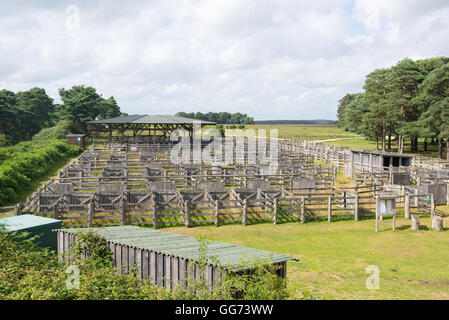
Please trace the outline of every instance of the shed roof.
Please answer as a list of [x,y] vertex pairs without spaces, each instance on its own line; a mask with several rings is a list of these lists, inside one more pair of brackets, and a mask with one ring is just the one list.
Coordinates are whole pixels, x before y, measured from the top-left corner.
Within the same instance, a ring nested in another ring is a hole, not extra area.
[[86,135],[84,134],[70,134],[66,135],[66,137],[83,137]]
[[14,231],[27,230],[45,225],[61,224],[61,220],[59,220],[27,214],[23,215],[15,216],[0,219],[0,225],[3,225],[7,231]]
[[93,124],[198,124],[206,125],[208,124],[213,125],[217,124],[214,122],[206,121],[188,118],[169,115],[129,115],[127,116],[118,117],[107,119],[89,121],[86,123]]
[[395,157],[408,158],[413,158],[413,156],[408,155],[404,154],[394,153],[384,152],[366,151],[351,150],[352,153],[359,153],[376,155],[381,156],[391,157],[391,156]]
[[[89,230],[93,230],[109,242],[152,251],[195,261],[199,260],[199,243],[197,239],[193,237],[150,229],[132,226],[121,226],[117,227],[72,229],[62,229],[61,231],[73,233]],[[235,271],[245,269],[245,262],[252,262],[261,260],[265,261],[269,261],[273,264],[293,260],[298,260],[287,255],[216,241],[208,241],[207,251],[208,257],[216,257],[217,261],[216,265],[219,265]]]

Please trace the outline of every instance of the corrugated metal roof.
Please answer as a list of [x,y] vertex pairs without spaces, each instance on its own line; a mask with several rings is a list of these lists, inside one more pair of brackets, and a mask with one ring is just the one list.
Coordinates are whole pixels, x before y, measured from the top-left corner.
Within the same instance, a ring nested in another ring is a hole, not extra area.
[[217,123],[207,121],[199,120],[188,118],[169,115],[130,115],[128,116],[118,117],[114,118],[91,121],[86,122],[92,124],[193,124],[197,123],[202,124],[208,124],[213,125]]
[[[109,242],[152,251],[195,261],[199,260],[199,243],[197,239],[193,237],[150,229],[132,226],[121,226],[117,227],[72,229],[62,229],[61,231],[74,233],[89,230],[93,230]],[[219,265],[235,271],[244,269],[245,262],[247,263],[261,260],[273,263],[278,263],[296,259],[286,255],[232,244],[215,241],[208,241],[207,252],[208,257],[216,257]]]
[[7,231],[16,231],[25,230],[46,225],[59,224],[57,223],[61,224],[61,220],[59,220],[27,214],[23,215],[15,216],[0,219],[0,225],[3,225]]

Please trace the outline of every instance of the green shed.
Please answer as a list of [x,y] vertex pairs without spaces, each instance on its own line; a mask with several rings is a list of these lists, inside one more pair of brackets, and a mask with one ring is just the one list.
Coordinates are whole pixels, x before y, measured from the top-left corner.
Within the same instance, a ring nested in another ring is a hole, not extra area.
[[2,225],[6,228],[7,232],[29,232],[30,236],[40,235],[36,242],[40,247],[47,247],[53,250],[57,250],[57,236],[52,230],[61,228],[63,221],[34,215],[25,214],[25,215],[14,216],[0,219],[0,225]]
[[62,253],[69,249],[71,244],[76,241],[77,233],[92,230],[106,240],[108,248],[112,251],[112,259],[115,266],[122,272],[127,273],[133,266],[137,267],[137,276],[144,279],[152,279],[153,283],[160,285],[170,290],[176,287],[182,282],[185,286],[190,276],[194,282],[200,278],[199,271],[206,273],[205,278],[211,285],[219,283],[222,273],[222,268],[238,274],[250,271],[251,266],[244,262],[265,261],[278,267],[277,274],[286,279],[287,261],[298,259],[282,254],[216,241],[207,241],[207,254],[209,258],[214,257],[205,267],[203,271],[198,267],[200,242],[193,237],[146,228],[131,226],[119,226],[119,227],[72,229],[62,229],[56,230],[58,237],[58,253]]

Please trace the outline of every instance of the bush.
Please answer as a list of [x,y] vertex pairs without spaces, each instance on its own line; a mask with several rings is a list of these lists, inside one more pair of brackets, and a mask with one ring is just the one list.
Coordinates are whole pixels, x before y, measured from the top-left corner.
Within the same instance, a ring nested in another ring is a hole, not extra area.
[[13,137],[4,134],[0,134],[0,147],[5,147],[14,145],[15,141]]
[[57,140],[49,140],[38,142],[22,142],[12,147],[0,148],[0,206],[8,203],[12,203],[16,201],[20,191],[34,180],[47,174],[54,166],[57,161],[68,159],[77,155],[83,150],[80,147],[69,145],[66,142]]
[[[111,262],[111,253],[107,247],[105,240],[94,233],[88,232],[79,235],[71,248],[72,257],[81,257],[81,254],[87,254],[87,258],[78,258],[71,262],[71,266],[76,266],[79,271],[79,288],[68,288],[66,284],[68,276],[66,272],[68,265],[60,261],[57,256],[45,249],[39,248],[33,243],[34,238],[26,239],[28,235],[19,233],[4,233],[0,228],[0,299],[18,299],[22,300],[47,299],[115,300],[124,299],[139,300],[148,299],[152,300],[161,299],[230,299],[235,298],[235,293],[238,289],[241,299],[282,299],[286,297],[285,282],[272,273],[271,267],[255,264],[256,269],[252,274],[246,276],[232,275],[225,276],[220,286],[211,288],[204,278],[186,287],[178,287],[172,291],[153,285],[150,280],[138,280],[137,273],[119,274]],[[203,272],[205,264],[217,262],[207,255],[207,244],[206,240],[200,240],[200,248],[199,267]],[[201,276],[205,273],[200,271]]]
[[66,135],[70,133],[72,126],[72,122],[69,120],[60,120],[54,127],[46,128],[42,129],[40,132],[33,136],[32,140],[35,141],[41,141],[55,139],[63,139],[67,136]]

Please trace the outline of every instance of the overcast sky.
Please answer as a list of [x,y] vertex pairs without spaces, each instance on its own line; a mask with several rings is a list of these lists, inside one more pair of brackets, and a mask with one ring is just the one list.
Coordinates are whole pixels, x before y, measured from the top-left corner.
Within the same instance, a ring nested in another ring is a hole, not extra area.
[[282,119],[336,119],[337,101],[346,93],[360,91],[367,73],[378,67],[387,67],[406,57],[415,59],[442,55],[449,56],[449,0],[331,0],[326,1],[274,0],[238,0],[86,1],[0,0],[0,88],[15,91],[26,90],[32,87],[42,87],[59,103],[58,89],[83,84],[93,86],[106,98],[114,96],[123,111],[132,114],[173,114],[179,111],[223,111],[248,113],[257,120]]

